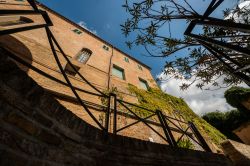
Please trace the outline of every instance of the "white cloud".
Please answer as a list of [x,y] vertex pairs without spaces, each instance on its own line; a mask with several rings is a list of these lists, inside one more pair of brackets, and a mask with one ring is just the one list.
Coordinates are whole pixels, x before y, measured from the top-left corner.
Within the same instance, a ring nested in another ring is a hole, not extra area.
[[84,21],[80,21],[79,23],[78,21],[78,25],[79,25],[90,32],[96,35],[97,35],[97,31],[91,28],[88,28],[86,23]]
[[[226,101],[224,97],[224,93],[227,89],[223,88],[216,90],[213,91],[209,90],[202,90],[193,85],[188,89],[184,91],[180,90],[180,86],[183,82],[179,80],[173,79],[171,79],[167,81],[161,81],[160,86],[163,91],[169,94],[173,95],[177,97],[182,97],[188,104],[193,111],[199,115],[202,115],[208,112],[212,112],[217,110],[222,112],[229,111],[233,109],[230,105],[226,103]],[[163,80],[167,80],[168,77],[164,74],[163,73],[157,76]],[[242,84],[238,86],[243,86],[247,87],[246,85]],[[205,87],[204,88],[204,89],[208,87],[209,86]]]

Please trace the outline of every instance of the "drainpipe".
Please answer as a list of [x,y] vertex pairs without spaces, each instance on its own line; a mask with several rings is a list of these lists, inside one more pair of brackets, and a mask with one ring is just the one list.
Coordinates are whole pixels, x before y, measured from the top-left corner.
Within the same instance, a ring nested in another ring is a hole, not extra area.
[[110,90],[111,74],[112,64],[113,52],[114,48],[112,44],[111,48],[112,46],[112,51],[110,59],[109,66],[108,79],[108,84],[107,87],[108,85],[107,89]]

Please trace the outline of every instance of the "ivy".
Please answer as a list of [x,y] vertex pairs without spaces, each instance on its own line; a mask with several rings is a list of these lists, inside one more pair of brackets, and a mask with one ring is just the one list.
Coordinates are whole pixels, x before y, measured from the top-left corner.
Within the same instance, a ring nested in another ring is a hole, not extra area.
[[[129,84],[128,89],[129,90],[131,94],[135,94],[137,97],[139,102],[139,106],[147,108],[151,110],[160,110],[165,112],[166,114],[171,115],[176,114],[181,117],[186,121],[190,121],[194,123],[202,134],[204,136],[208,136],[211,140],[211,141],[217,145],[220,145],[221,142],[227,138],[220,132],[215,128],[209,124],[193,112],[182,98],[178,98],[163,92],[160,89],[156,88],[151,88],[147,91],[140,89],[139,89],[133,85]],[[148,113],[144,111],[140,113],[144,114],[146,116]],[[140,112],[140,109],[136,110]]]
[[190,149],[194,149],[195,148],[192,142],[188,139],[184,139],[180,140],[177,144],[178,147],[183,148]]

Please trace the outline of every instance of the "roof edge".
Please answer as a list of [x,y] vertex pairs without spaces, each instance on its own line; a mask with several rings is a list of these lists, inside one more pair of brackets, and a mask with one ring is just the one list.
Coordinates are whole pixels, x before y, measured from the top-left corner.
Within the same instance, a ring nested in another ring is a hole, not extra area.
[[40,2],[36,1],[37,5],[45,9],[58,16],[62,19],[68,22],[68,23],[72,24],[80,29],[101,41],[110,46],[114,49],[115,49],[121,53],[124,54],[135,61],[139,63],[143,66],[149,69],[150,71],[151,69],[152,68],[147,65],[143,63],[137,59],[128,54],[116,47],[111,44],[98,36],[89,31],[76,23],[72,21],[64,16],[53,10],[48,7]]

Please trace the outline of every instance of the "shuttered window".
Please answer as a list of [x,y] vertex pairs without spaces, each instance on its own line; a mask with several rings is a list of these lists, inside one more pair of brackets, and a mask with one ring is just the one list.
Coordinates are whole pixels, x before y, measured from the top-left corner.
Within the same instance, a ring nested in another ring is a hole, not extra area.
[[126,57],[124,57],[124,60],[129,63],[129,59]]
[[4,26],[2,27],[9,26],[20,25],[22,24],[33,23],[33,20],[30,19],[26,17],[20,16],[4,16],[0,18],[0,26]]

